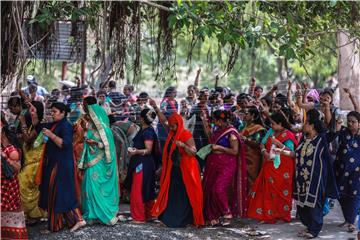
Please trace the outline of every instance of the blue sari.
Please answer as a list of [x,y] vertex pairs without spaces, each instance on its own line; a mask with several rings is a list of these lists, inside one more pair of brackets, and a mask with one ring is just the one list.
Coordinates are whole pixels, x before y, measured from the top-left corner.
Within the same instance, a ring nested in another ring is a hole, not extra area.
[[350,133],[350,129],[344,128],[338,133],[339,143],[339,147],[336,159],[334,163],[336,177],[337,183],[340,193],[340,200],[339,200],[344,216],[346,222],[349,223],[354,224],[357,214],[360,208],[360,132],[354,135]]

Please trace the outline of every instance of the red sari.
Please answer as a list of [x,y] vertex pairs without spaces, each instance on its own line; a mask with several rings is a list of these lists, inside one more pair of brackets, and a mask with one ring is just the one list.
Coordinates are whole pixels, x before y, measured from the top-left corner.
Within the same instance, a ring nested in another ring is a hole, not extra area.
[[[20,194],[19,182],[17,173],[15,173],[10,179],[5,177],[3,169],[1,169],[1,233],[1,239],[28,239],[27,229],[26,229],[24,212],[23,212],[21,203]],[[20,155],[22,153],[12,145],[10,145],[1,151],[7,155],[9,159],[9,155],[14,151],[18,151]]]
[[[169,124],[177,124],[177,129],[176,133],[170,130],[165,143],[164,149],[167,149],[170,141],[173,137],[173,143],[170,149],[170,152],[164,151],[162,158],[162,171],[160,181],[160,190],[152,211],[152,215],[157,217],[161,215],[167,207],[168,195],[171,178],[172,161],[169,161],[169,156],[172,156],[172,152],[174,151],[176,146],[175,142],[179,141],[184,143],[192,137],[192,135],[190,131],[184,129],[184,125],[182,117],[178,113],[173,113],[169,119]],[[201,183],[200,170],[196,158],[187,154],[183,148],[179,148],[179,152],[181,156],[180,167],[182,173],[182,177],[193,213],[193,221],[196,226],[204,225],[203,210],[203,193]]]
[[[248,217],[269,223],[274,223],[278,220],[283,220],[287,222],[291,221],[292,192],[292,188],[295,165],[295,163],[293,159],[287,156],[281,155],[281,165],[276,169],[273,162],[264,159],[261,171],[260,171],[259,175],[254,183],[250,192],[248,213]],[[275,138],[283,143],[288,140],[291,140],[294,144],[294,149],[296,148],[297,142],[292,132],[288,130],[285,130]],[[267,152],[270,152],[272,142],[270,136],[267,140],[265,145]]]

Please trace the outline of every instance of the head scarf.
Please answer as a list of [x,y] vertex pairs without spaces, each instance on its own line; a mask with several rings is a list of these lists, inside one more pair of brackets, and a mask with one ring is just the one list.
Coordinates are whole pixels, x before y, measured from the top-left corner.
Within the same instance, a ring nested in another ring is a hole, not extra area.
[[94,123],[97,130],[103,143],[105,148],[106,162],[109,163],[113,161],[116,161],[116,153],[113,134],[110,128],[109,119],[105,111],[102,107],[97,104],[93,104],[88,106],[89,114],[90,117],[93,122]]
[[[184,123],[182,117],[177,113],[173,113],[168,120],[169,125],[171,124],[175,124],[177,125],[177,129],[176,132],[170,130],[164,146],[164,152],[162,160],[164,166],[168,163],[167,161],[169,156],[172,156],[172,154],[176,147],[176,141],[179,141],[181,134],[184,130]],[[172,140],[169,153],[167,150],[171,140]],[[161,181],[162,183],[164,176],[165,178],[164,173],[161,177]]]
[[312,89],[308,92],[307,97],[309,97],[313,98],[315,102],[318,102],[320,97],[319,94],[316,89]]

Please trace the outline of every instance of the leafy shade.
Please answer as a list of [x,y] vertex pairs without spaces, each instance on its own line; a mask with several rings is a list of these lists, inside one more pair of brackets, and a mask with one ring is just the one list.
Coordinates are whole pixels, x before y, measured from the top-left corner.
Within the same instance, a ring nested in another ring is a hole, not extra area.
[[[226,49],[226,58],[219,56],[223,72],[229,73],[235,69],[243,51],[251,51],[251,55],[256,55],[256,49],[267,47],[275,57],[289,61],[296,61],[302,68],[313,59],[318,46],[323,45],[328,36],[334,37],[337,32],[342,31],[347,33],[355,44],[360,35],[360,2],[352,1],[325,1],[317,2],[297,1],[293,2],[253,1],[249,2],[243,1],[183,1],[179,0],[166,2],[138,1],[107,1],[103,2],[89,1],[78,2],[62,1],[36,2],[6,2],[1,4],[6,11],[2,11],[2,31],[8,34],[2,34],[2,87],[15,75],[20,76],[25,62],[20,53],[28,51],[30,46],[23,37],[21,30],[24,19],[30,19],[30,23],[37,27],[41,41],[36,44],[51,39],[51,27],[57,20],[84,21],[94,34],[96,50],[93,57],[100,61],[96,71],[102,71],[104,76],[101,81],[105,81],[115,74],[124,79],[124,71],[133,70],[133,82],[138,82],[141,78],[141,67],[143,50],[156,49],[151,58],[153,71],[157,80],[172,80],[165,77],[167,73],[175,71],[178,48],[182,46],[178,41],[187,40],[187,64],[191,61],[199,43],[216,40],[219,54]],[[340,46],[335,45],[333,50]],[[253,70],[251,74],[257,73]]]

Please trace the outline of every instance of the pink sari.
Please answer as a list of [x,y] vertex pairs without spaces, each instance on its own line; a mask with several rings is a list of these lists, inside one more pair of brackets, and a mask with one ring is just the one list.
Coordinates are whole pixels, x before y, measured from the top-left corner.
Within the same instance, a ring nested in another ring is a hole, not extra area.
[[[239,154],[235,156],[223,153],[222,154],[210,153],[207,158],[203,182],[204,200],[204,212],[207,221],[217,220],[219,218],[225,215],[231,214],[235,217],[246,217],[247,207],[247,176],[245,152],[244,145],[236,129],[232,127],[229,127],[223,130],[219,130],[215,132],[211,139],[211,143],[221,145],[225,147],[230,147],[228,139],[230,135],[234,135],[238,139],[239,145]],[[230,208],[229,203],[232,203]]]

